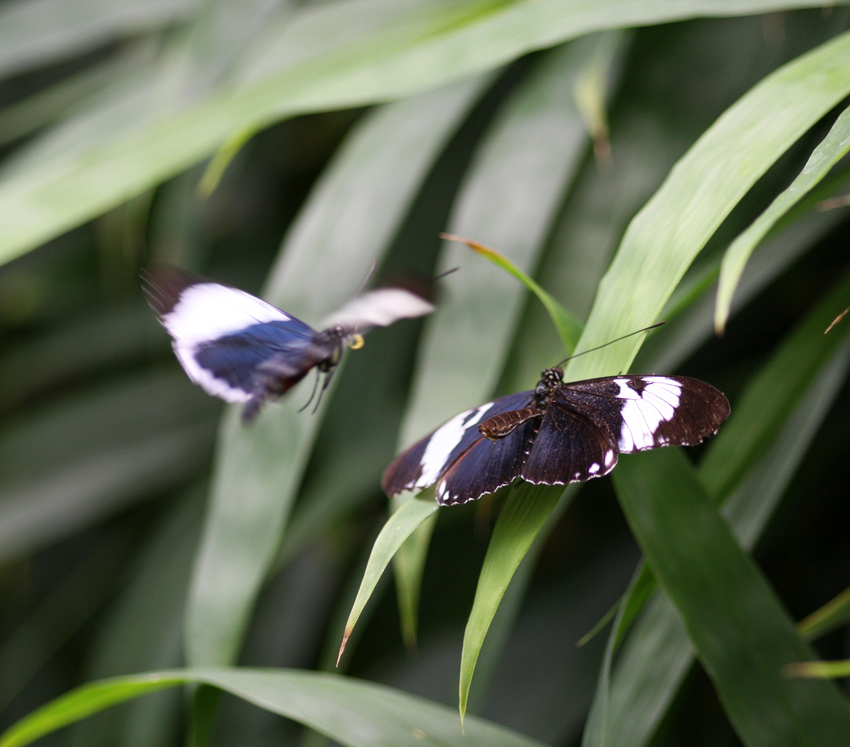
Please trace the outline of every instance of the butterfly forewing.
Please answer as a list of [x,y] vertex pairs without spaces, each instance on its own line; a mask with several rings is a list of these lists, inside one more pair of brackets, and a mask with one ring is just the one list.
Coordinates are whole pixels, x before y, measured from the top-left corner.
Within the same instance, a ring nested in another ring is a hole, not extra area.
[[713,433],[729,415],[729,405],[724,395],[709,384],[688,377],[631,375],[595,379],[561,385],[553,394],[553,406],[585,412],[613,440],[619,453],[632,453],[668,445],[696,445]]
[[478,430],[478,425],[492,416],[526,407],[533,400],[533,392],[525,392],[506,396],[459,414],[397,457],[385,470],[382,480],[382,488],[389,495],[396,495],[404,491],[430,486],[438,481],[456,461],[469,452],[472,446],[482,441],[489,443]]

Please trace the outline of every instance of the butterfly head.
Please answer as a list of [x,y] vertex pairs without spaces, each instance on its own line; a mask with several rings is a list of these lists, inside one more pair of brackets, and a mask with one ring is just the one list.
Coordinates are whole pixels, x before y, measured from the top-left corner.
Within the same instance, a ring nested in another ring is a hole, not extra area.
[[547,399],[552,389],[563,383],[563,370],[558,366],[544,370],[535,390],[535,394],[538,399]]

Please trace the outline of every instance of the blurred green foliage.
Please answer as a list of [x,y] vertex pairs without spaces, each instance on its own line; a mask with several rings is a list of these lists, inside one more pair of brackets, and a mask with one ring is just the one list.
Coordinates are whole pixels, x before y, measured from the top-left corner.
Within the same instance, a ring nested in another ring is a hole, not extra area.
[[[184,743],[187,733],[212,744],[494,744],[609,745],[846,744],[850,704],[833,682],[787,680],[781,668],[797,656],[847,660],[846,605],[833,605],[813,652],[790,623],[815,613],[850,585],[846,477],[848,321],[822,333],[848,303],[846,194],[850,190],[843,120],[850,87],[850,9],[811,2],[358,0],[300,3],[265,0],[15,0],[0,7],[0,495],[0,729],[32,715],[4,744],[16,744],[93,714],[44,738],[44,744],[155,746]],[[665,318],[666,327],[571,362],[572,379],[627,371],[688,374],[713,383],[729,396],[733,415],[715,439],[699,449],[625,457],[616,477],[562,490],[522,488],[473,505],[436,511],[398,551],[396,573],[377,578],[337,670],[336,654],[375,540],[393,508],[379,490],[380,473],[395,453],[464,408],[535,385],[540,371],[567,355],[546,310],[515,278],[463,246],[439,240],[441,230],[468,237],[500,252],[585,326],[580,351]],[[313,324],[355,294],[375,261],[373,283],[420,283],[458,266],[436,284],[437,313],[370,333],[364,350],[349,354],[318,414],[297,411],[310,392],[300,387],[249,427],[187,380],[139,290],[139,269],[166,260],[260,295]],[[731,311],[724,337],[714,337],[715,297],[725,251],[734,241],[744,273],[723,277]],[[575,645],[620,599],[612,630]],[[74,688],[96,680],[159,670],[166,673]],[[463,738],[455,710],[460,700],[467,713]],[[35,709],[73,690],[52,712]],[[199,682],[189,699],[174,685]]]

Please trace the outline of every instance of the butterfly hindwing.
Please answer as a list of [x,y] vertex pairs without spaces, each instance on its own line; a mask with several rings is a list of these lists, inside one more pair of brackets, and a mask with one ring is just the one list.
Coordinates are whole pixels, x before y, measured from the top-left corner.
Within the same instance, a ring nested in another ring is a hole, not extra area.
[[553,406],[548,409],[539,426],[539,430],[522,467],[521,475],[523,479],[534,484],[562,485],[603,476],[611,471],[617,463],[617,451],[606,432],[591,418],[576,410]]

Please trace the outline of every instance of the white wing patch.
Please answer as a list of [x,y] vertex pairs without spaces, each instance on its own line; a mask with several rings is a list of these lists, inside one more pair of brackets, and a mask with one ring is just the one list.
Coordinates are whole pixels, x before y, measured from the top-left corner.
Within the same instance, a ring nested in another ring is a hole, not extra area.
[[[478,423],[486,412],[492,406],[491,402],[461,413],[450,420],[433,433],[427,445],[421,460],[421,475],[410,487],[428,487],[436,482],[445,468],[447,460],[454,448],[459,444],[467,430]],[[444,486],[438,486],[438,492]]]
[[327,328],[338,324],[358,330],[375,326],[386,327],[400,319],[420,317],[430,313],[434,310],[434,306],[412,292],[399,288],[381,288],[366,293],[354,299],[326,319],[321,328]]
[[618,445],[619,451],[625,453],[653,448],[658,443],[654,435],[661,423],[667,422],[673,418],[681,397],[681,384],[675,380],[663,377],[643,377],[644,388],[641,393],[629,386],[630,379],[613,379],[620,389],[618,398],[624,400],[621,415],[623,422]]
[[175,353],[183,368],[191,380],[202,387],[207,393],[220,398],[227,402],[247,402],[252,397],[251,393],[239,388],[231,387],[225,380],[217,378],[208,370],[199,365],[194,356],[196,346],[186,346],[174,341],[173,346]]
[[203,343],[246,328],[255,324],[276,321],[289,321],[291,317],[279,309],[245,292],[215,283],[200,283],[186,287],[181,294],[179,301],[169,313],[162,316],[161,321],[175,341],[175,350],[177,345],[187,349]]

